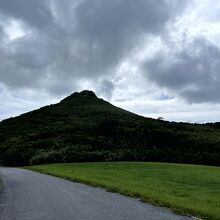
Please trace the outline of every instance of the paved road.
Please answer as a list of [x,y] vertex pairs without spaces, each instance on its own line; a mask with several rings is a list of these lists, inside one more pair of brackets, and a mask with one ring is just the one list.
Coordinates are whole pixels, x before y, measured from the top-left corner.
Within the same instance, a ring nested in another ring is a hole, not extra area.
[[136,199],[131,198],[114,193],[107,192],[104,190],[64,180],[54,177],[16,168],[0,168],[0,175],[2,176],[4,184],[3,190],[0,194],[0,220],[145,220],[188,220],[191,218],[182,217],[174,214],[165,209],[156,207],[142,203]]

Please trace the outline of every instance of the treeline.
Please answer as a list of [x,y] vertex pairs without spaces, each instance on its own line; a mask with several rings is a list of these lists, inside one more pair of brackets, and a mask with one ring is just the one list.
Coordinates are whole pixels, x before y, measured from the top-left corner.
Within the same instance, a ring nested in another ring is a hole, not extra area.
[[220,166],[220,123],[201,125],[169,122],[145,118],[126,111],[116,107],[92,95],[82,96],[78,92],[77,96],[73,95],[67,98],[60,103],[43,108],[18,117],[6,120],[0,123],[0,158],[5,165],[18,166],[47,163],[64,162],[105,161],[152,161],[199,164],[213,165]]

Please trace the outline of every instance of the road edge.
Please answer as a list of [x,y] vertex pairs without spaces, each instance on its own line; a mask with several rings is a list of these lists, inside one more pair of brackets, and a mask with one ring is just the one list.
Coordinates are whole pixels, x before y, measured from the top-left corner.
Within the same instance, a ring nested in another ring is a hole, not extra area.
[[147,203],[151,205],[167,209],[168,210],[175,214],[191,218],[194,220],[211,220],[208,218],[199,216],[197,213],[190,213],[190,211],[188,212],[185,210],[170,206],[165,204],[158,201],[154,201],[146,199],[140,198],[140,196],[135,194],[132,194],[128,192],[120,191],[119,189],[113,188],[108,187],[104,185],[95,183],[90,181],[87,181],[76,178],[71,178],[64,176],[58,175],[48,172],[43,171],[36,169],[34,169],[29,166],[27,167],[22,167],[23,169],[39,173],[55,177],[70,181],[72,182],[79,183],[94,187],[103,189],[104,190],[108,192],[116,193],[133,198],[137,199],[142,202],[145,203]]

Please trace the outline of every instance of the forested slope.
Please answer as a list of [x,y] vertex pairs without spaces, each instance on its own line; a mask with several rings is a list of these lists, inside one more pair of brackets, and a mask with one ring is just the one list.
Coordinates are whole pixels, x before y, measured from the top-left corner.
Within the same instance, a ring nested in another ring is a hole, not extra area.
[[203,164],[214,165],[220,165],[220,123],[199,125],[200,124],[177,123],[147,118],[137,115],[116,107],[105,101],[96,97],[94,93],[90,91],[83,91],[79,93],[74,93],[57,104],[44,107],[17,117],[5,120],[0,123],[0,159],[7,165],[20,165],[62,162],[95,161],[153,161]]

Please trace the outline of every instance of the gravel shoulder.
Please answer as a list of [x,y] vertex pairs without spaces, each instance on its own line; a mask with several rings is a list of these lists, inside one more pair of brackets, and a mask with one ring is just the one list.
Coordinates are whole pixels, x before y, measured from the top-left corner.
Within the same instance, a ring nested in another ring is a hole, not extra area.
[[82,184],[72,182],[58,178],[22,169],[14,168],[4,168],[0,167],[0,176],[2,176],[4,186],[2,191],[0,194],[0,220],[65,220],[69,219],[84,220],[150,220],[190,220],[190,218],[177,215],[164,208],[157,207],[143,203],[138,200],[115,193],[107,192],[103,189],[92,187]]

